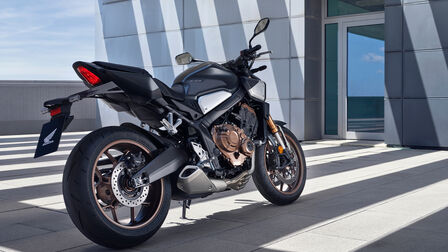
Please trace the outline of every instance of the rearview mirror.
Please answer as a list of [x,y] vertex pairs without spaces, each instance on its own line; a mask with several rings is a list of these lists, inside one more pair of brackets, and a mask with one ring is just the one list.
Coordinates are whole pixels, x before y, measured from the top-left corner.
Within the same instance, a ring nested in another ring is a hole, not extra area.
[[191,54],[187,52],[180,54],[175,57],[175,59],[178,65],[186,65],[191,63],[192,61],[193,63],[193,58]]
[[270,19],[268,18],[264,18],[260,20],[259,21],[254,29],[254,34],[250,40],[249,42],[249,46],[252,47],[251,44],[252,40],[258,35],[263,32],[268,28],[270,21]]
[[256,36],[261,33],[265,31],[267,29],[270,22],[269,18],[264,18],[260,20],[257,24],[254,30],[254,36]]

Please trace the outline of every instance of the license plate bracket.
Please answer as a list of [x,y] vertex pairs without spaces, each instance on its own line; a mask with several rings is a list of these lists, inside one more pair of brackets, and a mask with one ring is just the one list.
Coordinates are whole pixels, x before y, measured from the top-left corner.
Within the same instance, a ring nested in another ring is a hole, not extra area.
[[61,116],[56,116],[51,119],[51,121],[43,125],[37,146],[34,158],[38,158],[38,157],[46,155],[53,152],[57,151],[60,141],[62,133],[68,125],[72,120],[74,116],[60,115]]

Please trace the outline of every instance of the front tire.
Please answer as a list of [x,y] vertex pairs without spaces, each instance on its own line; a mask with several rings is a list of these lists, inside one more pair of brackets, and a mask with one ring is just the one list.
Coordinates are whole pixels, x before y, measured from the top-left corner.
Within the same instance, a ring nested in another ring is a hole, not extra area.
[[[87,238],[100,245],[112,248],[127,248],[140,244],[155,234],[165,220],[170,206],[171,194],[170,180],[165,178],[155,182],[146,188],[140,189],[122,188],[128,190],[126,195],[133,195],[138,198],[131,203],[142,202],[141,205],[125,209],[125,205],[120,203],[123,199],[116,196],[115,192],[118,182],[111,177],[117,175],[111,171],[116,170],[120,152],[122,156],[126,152],[141,152],[148,162],[151,158],[151,153],[156,150],[155,145],[147,138],[134,130],[122,127],[106,127],[95,131],[83,138],[75,147],[71,153],[66,164],[63,177],[63,193],[67,211],[74,224]],[[120,185],[125,184],[124,172],[119,174]],[[116,186],[112,189],[111,183]]]
[[[284,205],[289,204],[297,200],[300,196],[304,188],[306,179],[306,166],[305,157],[299,141],[289,129],[282,127],[285,137],[293,150],[294,158],[296,165],[293,172],[292,164],[282,169],[278,169],[272,159],[278,158],[278,153],[275,145],[269,139],[265,145],[258,147],[256,151],[255,164],[255,170],[253,174],[253,180],[258,190],[263,196],[266,199],[272,203],[278,205]],[[282,174],[290,174],[291,179],[287,180],[284,175]],[[292,184],[286,184],[289,180]],[[296,180],[292,179],[294,174]],[[281,176],[282,181],[277,178]]]

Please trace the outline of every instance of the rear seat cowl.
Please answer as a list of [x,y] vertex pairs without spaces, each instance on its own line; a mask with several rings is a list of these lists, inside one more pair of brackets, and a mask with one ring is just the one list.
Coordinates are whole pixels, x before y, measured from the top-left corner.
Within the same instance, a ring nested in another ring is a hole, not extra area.
[[148,74],[152,77],[146,70],[141,68],[130,66],[112,63],[99,61],[95,61],[91,63],[93,63],[97,65],[106,69],[110,69],[111,70],[127,72],[131,73],[135,73]]

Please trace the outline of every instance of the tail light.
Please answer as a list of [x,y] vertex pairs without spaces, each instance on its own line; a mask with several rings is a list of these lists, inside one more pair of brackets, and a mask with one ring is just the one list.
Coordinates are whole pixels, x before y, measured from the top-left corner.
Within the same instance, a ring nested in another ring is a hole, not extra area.
[[50,110],[50,114],[52,117],[61,113],[61,107],[58,107]]
[[83,66],[79,66],[78,65],[77,70],[89,84],[93,85],[93,86],[98,84],[101,83],[101,79],[96,75]]

